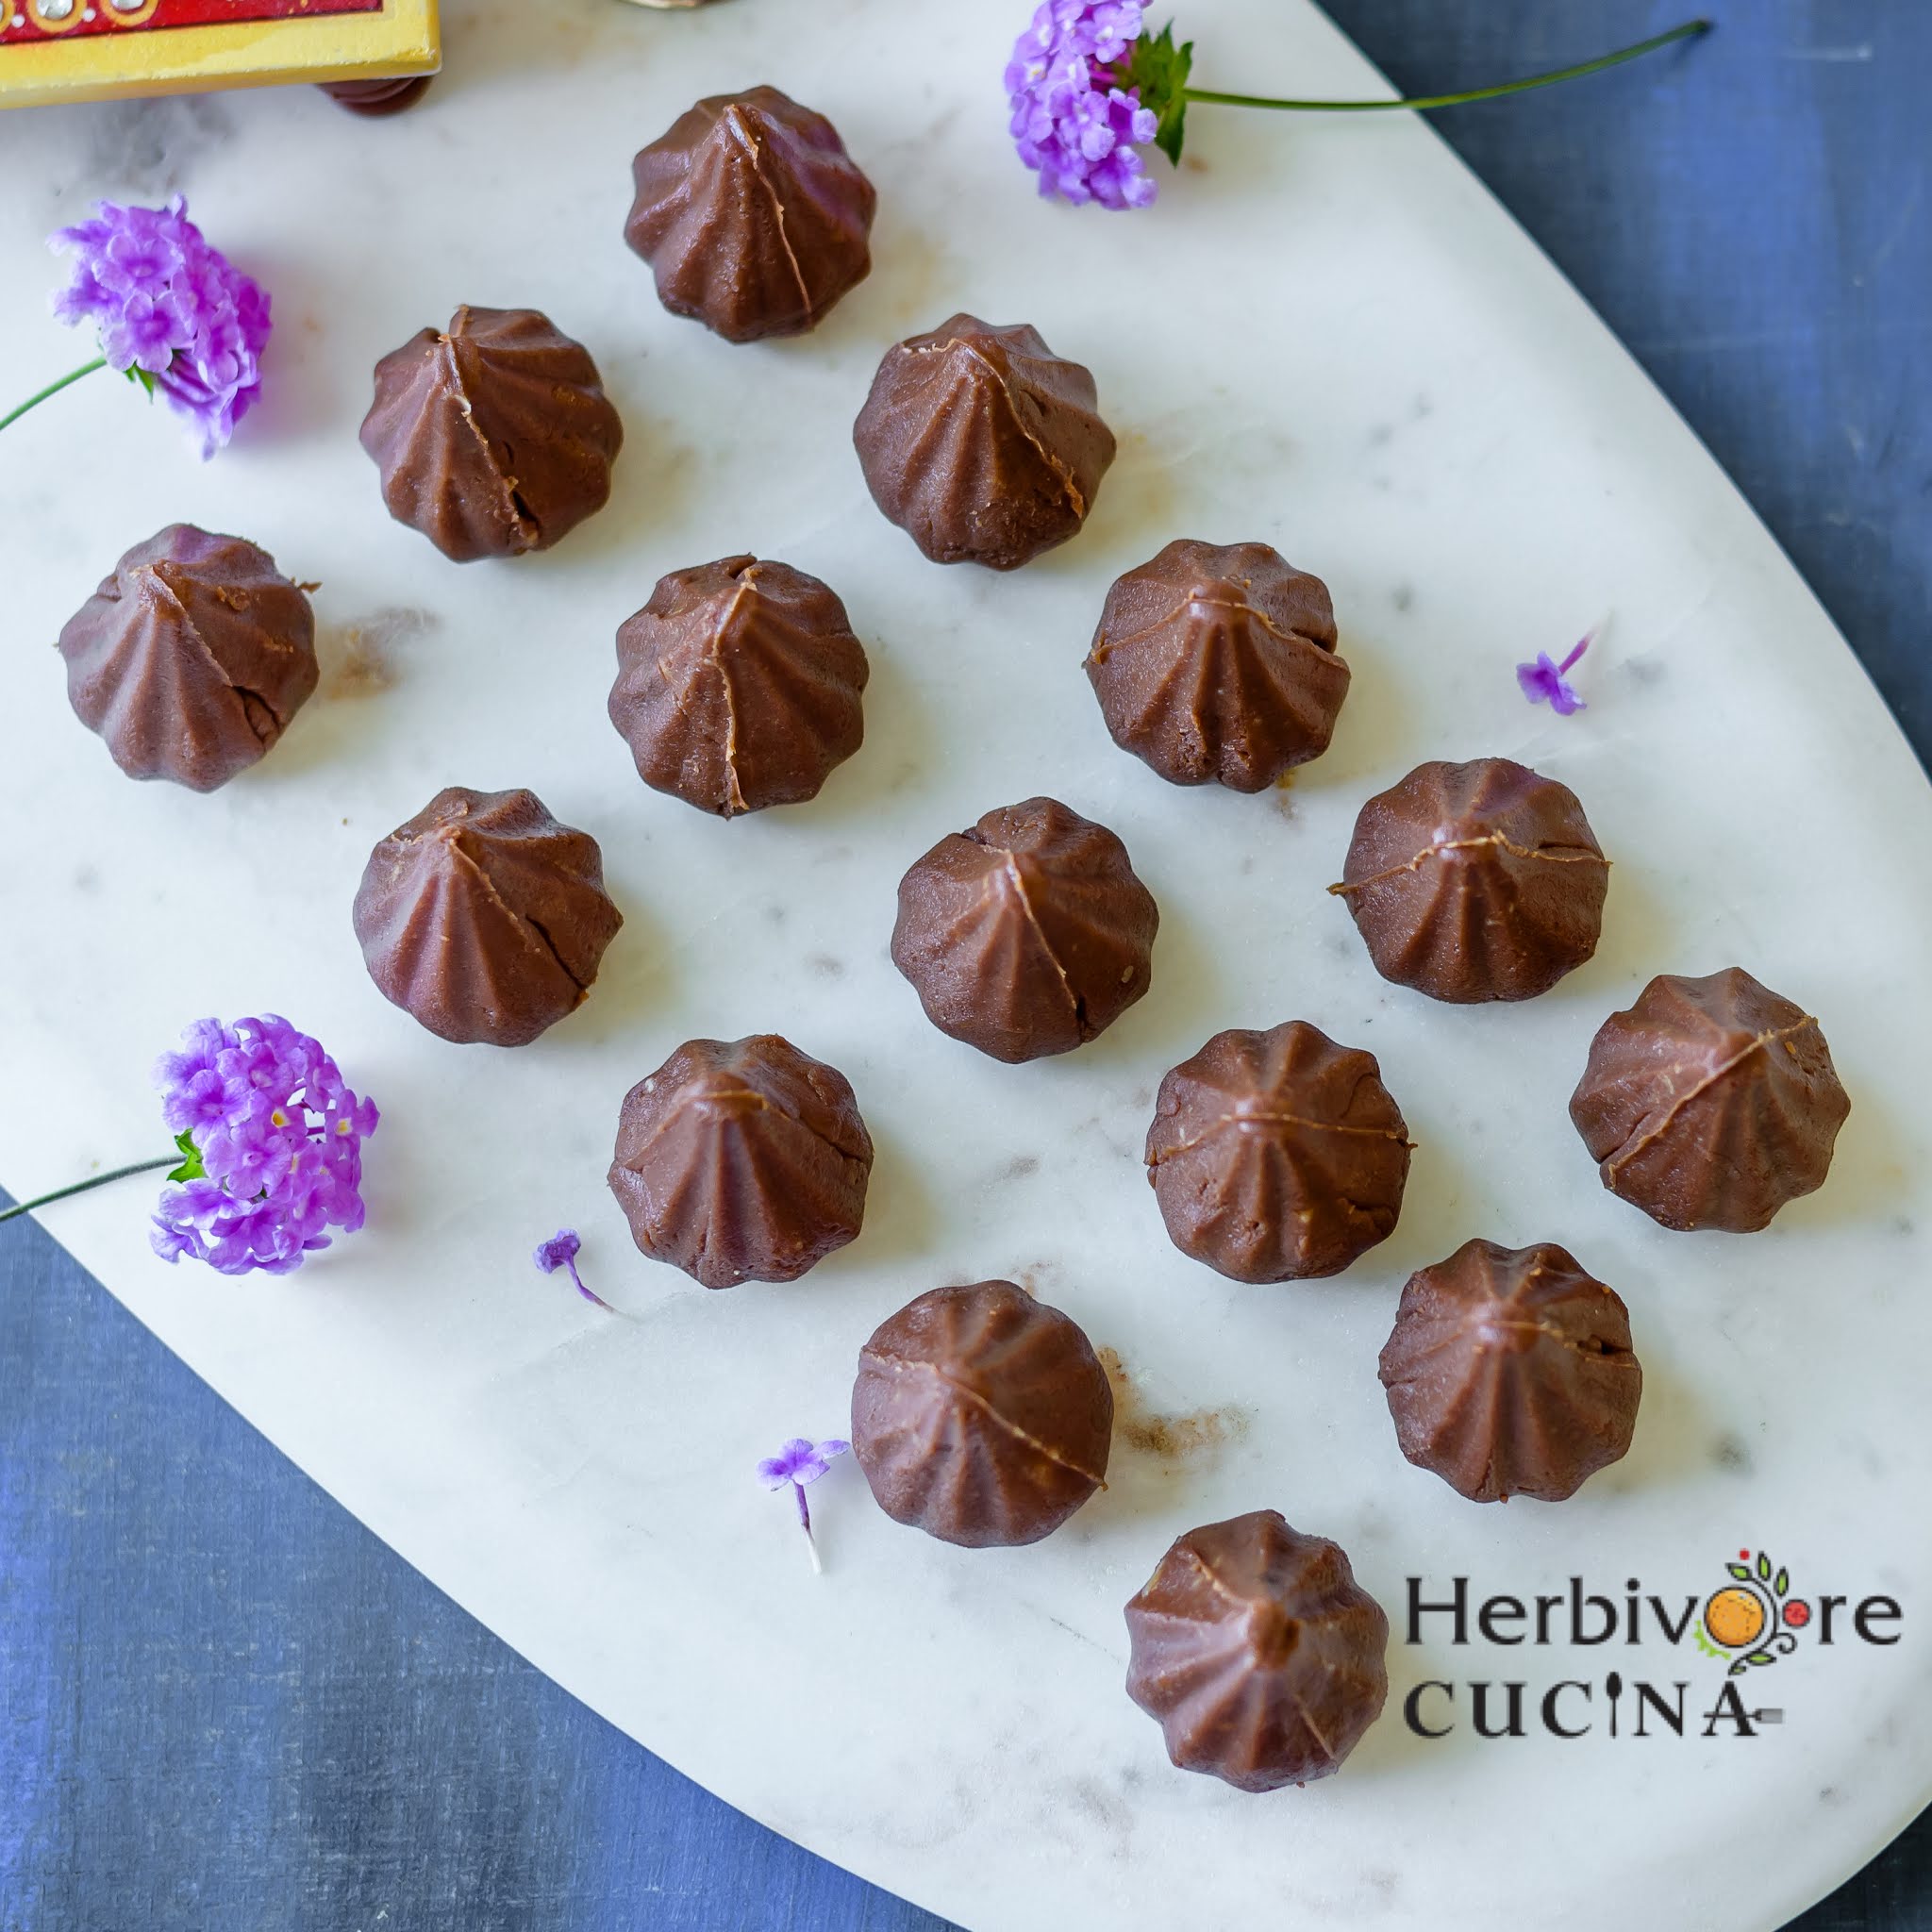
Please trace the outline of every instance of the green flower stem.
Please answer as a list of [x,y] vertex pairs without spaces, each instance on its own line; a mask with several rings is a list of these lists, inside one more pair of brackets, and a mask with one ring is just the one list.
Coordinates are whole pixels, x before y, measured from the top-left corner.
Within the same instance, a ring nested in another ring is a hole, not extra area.
[[86,376],[107,366],[106,357],[100,357],[87,363],[50,384],[0,418],[0,429],[4,429],[41,403]]
[[103,1173],[0,1210],[0,1223],[25,1215],[50,1204],[130,1176],[176,1166],[181,1157],[177,1151],[166,1156]]
[[1582,63],[1548,73],[1474,90],[1419,98],[1345,101],[1274,98],[1186,87],[1183,97],[1189,103],[1320,112],[1366,112],[1396,109],[1427,110],[1497,98],[1582,77],[1638,58],[1677,42],[1699,37],[1712,29],[1712,21],[1701,17],[1619,51]]

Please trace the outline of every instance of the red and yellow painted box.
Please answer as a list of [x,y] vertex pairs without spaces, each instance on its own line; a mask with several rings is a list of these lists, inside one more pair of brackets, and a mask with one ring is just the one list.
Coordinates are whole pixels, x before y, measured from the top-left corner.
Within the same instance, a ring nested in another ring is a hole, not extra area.
[[436,0],[0,0],[0,108],[299,81],[366,80],[434,72],[440,61]]

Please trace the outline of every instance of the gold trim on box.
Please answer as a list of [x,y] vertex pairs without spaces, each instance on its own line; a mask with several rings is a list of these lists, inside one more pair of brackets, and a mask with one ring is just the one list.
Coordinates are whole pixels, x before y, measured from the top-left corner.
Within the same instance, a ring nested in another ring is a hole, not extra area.
[[436,72],[441,63],[437,0],[386,0],[379,13],[349,13],[141,30],[153,7],[123,23],[129,31],[68,37],[68,30],[80,21],[86,0],[77,0],[66,19],[46,19],[38,0],[25,0],[24,10],[56,38],[0,44],[0,108],[301,82],[374,80]]

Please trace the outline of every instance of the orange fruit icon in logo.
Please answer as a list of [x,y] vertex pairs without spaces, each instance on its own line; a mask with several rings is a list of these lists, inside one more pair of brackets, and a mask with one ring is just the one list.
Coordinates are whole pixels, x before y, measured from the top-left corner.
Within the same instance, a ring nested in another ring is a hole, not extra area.
[[1767,1613],[1762,1599],[1752,1590],[1730,1586],[1713,1592],[1705,1607],[1705,1626],[1712,1641],[1730,1649],[1741,1649],[1757,1641],[1766,1628]]

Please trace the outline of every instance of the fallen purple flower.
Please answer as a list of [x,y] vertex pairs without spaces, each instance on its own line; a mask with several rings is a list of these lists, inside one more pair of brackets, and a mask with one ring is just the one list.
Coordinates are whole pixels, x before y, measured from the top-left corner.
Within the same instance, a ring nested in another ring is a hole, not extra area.
[[789,1484],[793,1489],[798,1514],[814,1573],[821,1574],[823,1567],[813,1535],[806,1488],[826,1473],[832,1460],[849,1451],[851,1444],[842,1439],[829,1439],[815,1443],[806,1439],[791,1439],[775,1457],[759,1461],[757,1474],[769,1490],[778,1490]]
[[586,1286],[575,1265],[575,1258],[581,1248],[580,1238],[575,1230],[565,1228],[534,1250],[533,1259],[538,1269],[547,1274],[565,1269],[580,1296],[605,1309],[615,1312],[609,1304]]
[[1534,663],[1520,663],[1515,670],[1522,693],[1531,704],[1548,703],[1558,715],[1569,716],[1588,707],[1564,675],[1576,665],[1594,640],[1597,632],[1592,628],[1559,663],[1553,661],[1547,653],[1540,653]]

